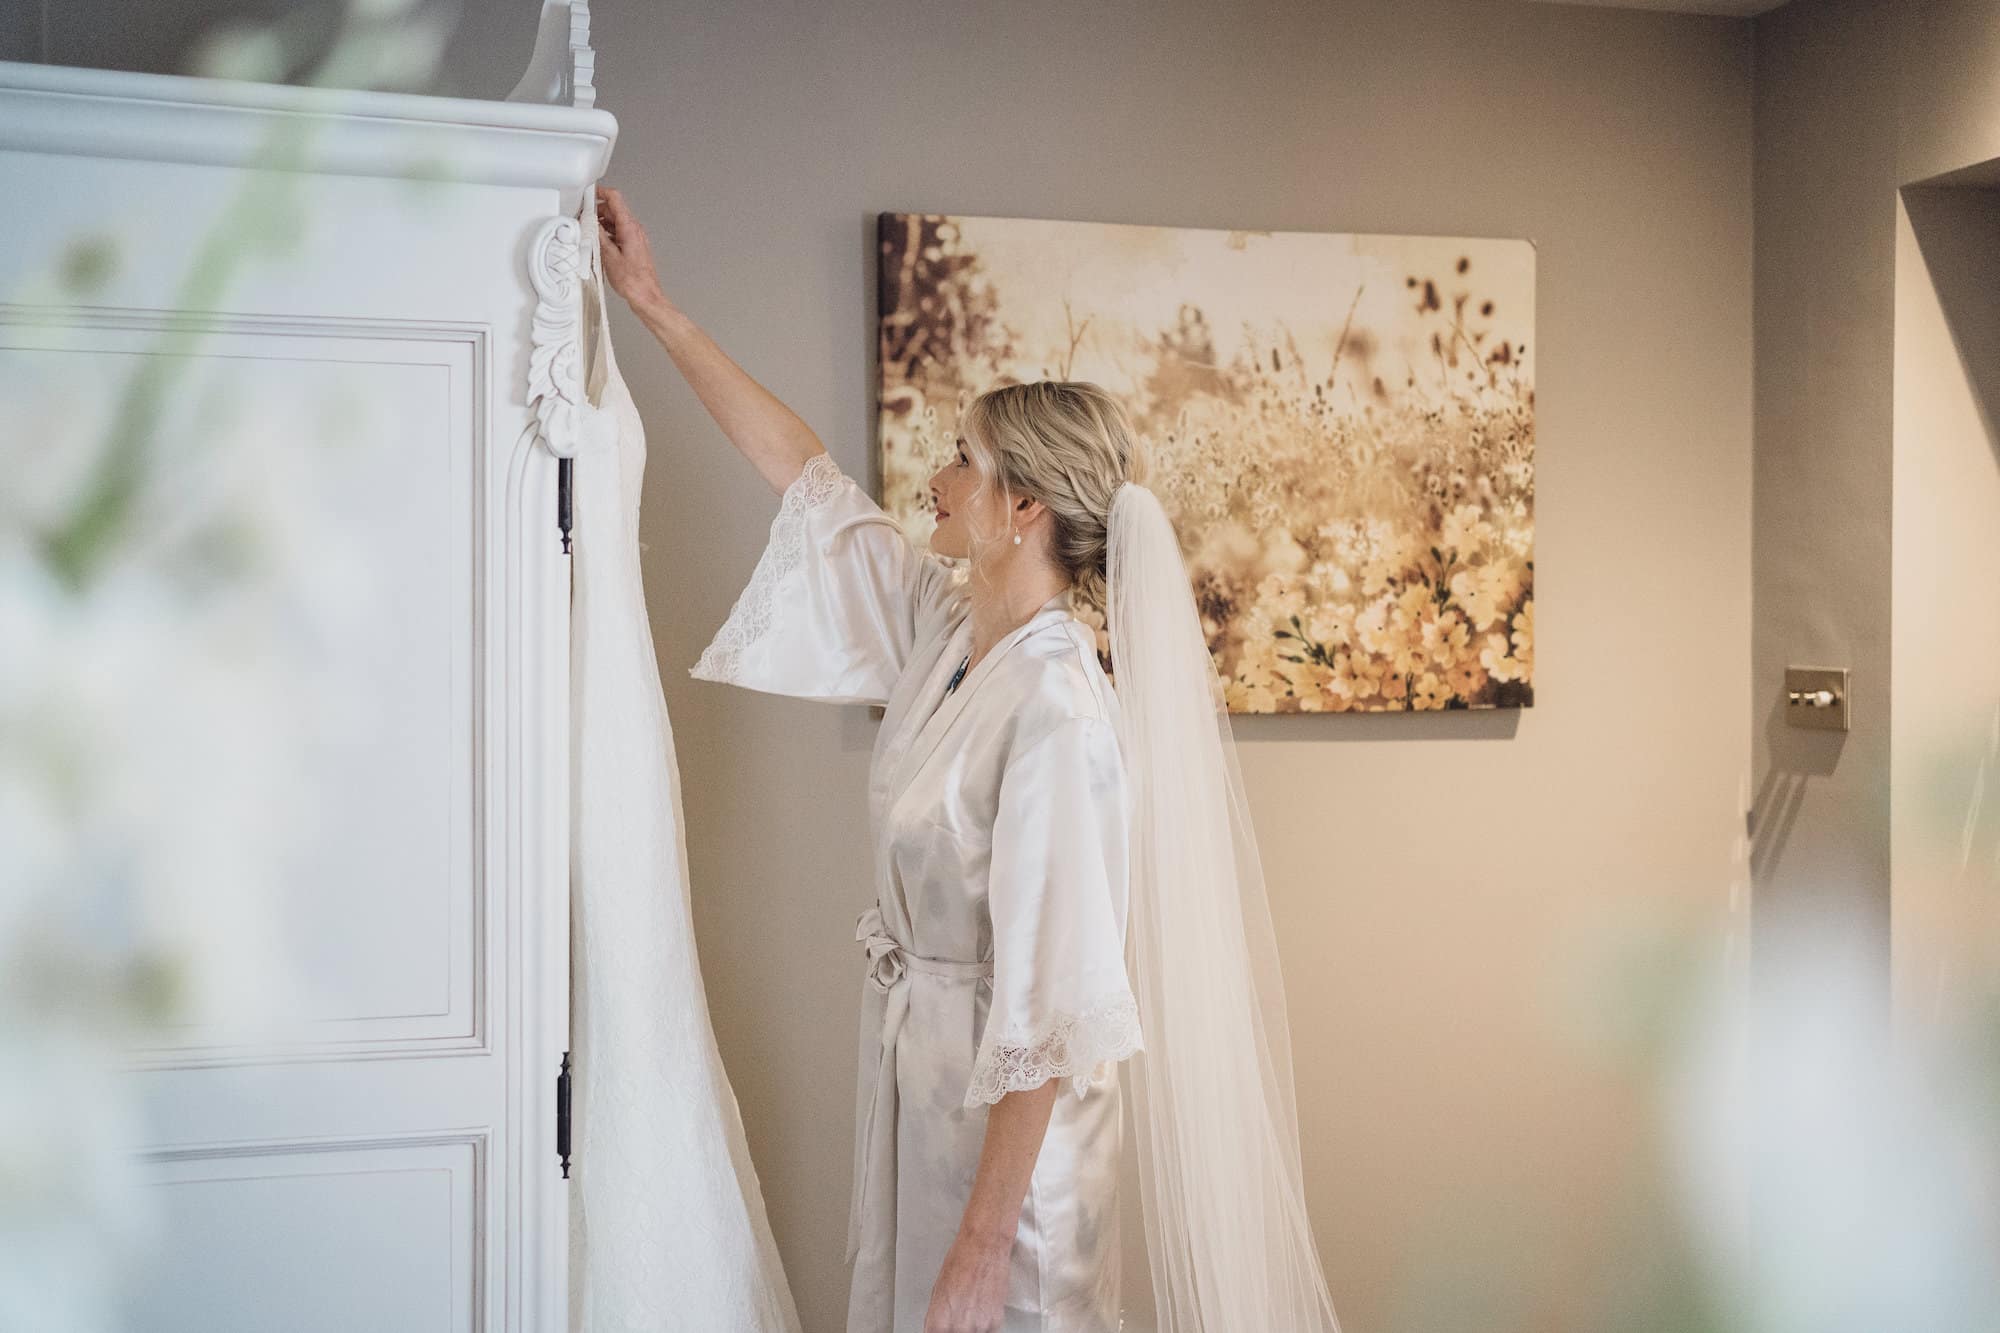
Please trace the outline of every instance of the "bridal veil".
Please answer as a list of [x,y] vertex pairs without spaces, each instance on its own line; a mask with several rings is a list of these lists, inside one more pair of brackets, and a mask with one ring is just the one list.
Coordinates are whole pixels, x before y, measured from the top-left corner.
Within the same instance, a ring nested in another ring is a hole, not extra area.
[[1126,481],[1113,497],[1107,563],[1107,616],[1126,758],[1135,797],[1127,955],[1147,1047],[1130,1064],[1146,1233],[1160,1333],[1337,1333],[1338,1326],[1305,1208],[1288,1030],[1279,962],[1258,851],[1218,678],[1198,619],[1174,528],[1151,489]]

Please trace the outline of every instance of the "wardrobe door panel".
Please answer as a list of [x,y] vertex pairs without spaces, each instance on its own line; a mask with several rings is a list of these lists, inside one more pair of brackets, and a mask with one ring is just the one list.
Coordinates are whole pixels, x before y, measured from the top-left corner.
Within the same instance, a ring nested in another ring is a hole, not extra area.
[[238,1153],[208,1149],[162,1159],[157,1182],[164,1242],[139,1278],[151,1296],[136,1322],[161,1333],[209,1333],[213,1329],[283,1328],[289,1333],[351,1333],[355,1330],[434,1330],[473,1333],[480,1302],[479,1196],[485,1186],[483,1137],[307,1143],[290,1148],[263,1147]]
[[[296,643],[314,677],[300,681],[295,698],[272,699],[296,739],[283,792],[257,792],[260,801],[280,798],[296,826],[277,853],[280,871],[254,898],[214,897],[203,928],[249,942],[274,940],[287,963],[247,1005],[176,1026],[157,1050],[180,1064],[242,1057],[261,1038],[299,1056],[482,1048],[486,1043],[487,950],[481,935],[494,868],[479,835],[492,824],[480,712],[493,569],[473,537],[485,512],[485,452],[477,446],[488,339],[480,327],[393,328],[356,321],[241,317],[174,321],[198,350],[168,355],[155,349],[163,321],[128,314],[113,321],[79,312],[31,326],[0,327],[0,378],[14,404],[96,402],[142,358],[160,363],[175,386],[148,438],[181,480],[176,503],[190,516],[256,504],[265,488],[282,485],[292,556],[312,577],[277,585],[257,632],[280,642],[279,624],[314,625],[325,636]],[[280,837],[267,825],[242,829],[245,840]]]

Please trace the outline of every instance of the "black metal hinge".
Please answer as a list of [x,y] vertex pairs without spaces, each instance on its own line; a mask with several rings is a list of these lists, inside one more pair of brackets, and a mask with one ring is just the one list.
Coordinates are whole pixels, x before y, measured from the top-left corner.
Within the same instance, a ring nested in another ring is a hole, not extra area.
[[562,536],[563,554],[571,554],[571,535],[573,523],[572,506],[572,458],[559,458],[558,479],[558,526]]
[[571,1102],[572,1068],[570,1052],[564,1051],[557,1081],[557,1147],[563,1178],[569,1178],[571,1150]]

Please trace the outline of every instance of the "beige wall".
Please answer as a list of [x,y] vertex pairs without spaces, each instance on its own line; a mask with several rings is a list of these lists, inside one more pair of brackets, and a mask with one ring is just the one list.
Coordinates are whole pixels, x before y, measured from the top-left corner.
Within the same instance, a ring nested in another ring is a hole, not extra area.
[[2000,586],[2000,15],[1990,0],[1932,0],[1899,34],[1899,132],[1893,450],[1895,456],[1892,767],[1893,902],[1891,956],[1898,1014],[1906,1030],[1962,1021],[1972,1006],[1989,1004],[2000,972],[2000,618],[1992,613]]
[[[1898,185],[1911,183],[2000,158],[2000,17],[1991,0],[1916,0],[1897,9],[1893,37],[1897,58]],[[1989,171],[1985,178],[1987,185],[2000,184],[2000,175]]]
[[[1890,454],[1895,156],[1895,0],[1796,0],[1757,23],[1755,626],[1751,734],[1756,756],[1756,907],[1760,930],[1784,918],[1785,908],[1848,907],[1886,940],[1889,872]],[[1783,672],[1787,665],[1848,666],[1853,725],[1847,734],[1785,726]]]
[[[1284,3],[926,5],[869,0],[779,4],[605,0],[597,5],[601,100],[624,126],[611,174],[648,221],[673,294],[730,352],[817,428],[845,467],[870,475],[873,213],[909,209],[1183,225],[1530,237],[1539,245],[1538,706],[1515,714],[1240,719],[1238,729],[1286,958],[1311,1208],[1347,1333],[1604,1330],[1660,1276],[1630,1261],[1653,1250],[1642,1082],[1587,1040],[1604,995],[1587,981],[1606,930],[1633,921],[1687,921],[1711,939],[1740,928],[1747,881],[1742,834],[1752,775],[1752,309],[1753,25],[1746,21],[1472,0],[1294,0]],[[876,724],[866,714],[696,684],[684,674],[755,562],[775,503],[629,316],[614,331],[652,440],[644,519],[649,600],[683,767],[699,942],[714,1015],[787,1265],[810,1333],[841,1327],[859,964],[850,926],[869,894],[863,779]],[[525,57],[531,23],[479,4],[480,23],[453,46],[453,89],[500,96]],[[142,65],[175,43],[120,44],[66,5],[50,59]]]
[[1991,994],[2000,961],[2000,617],[1992,614],[2000,595],[2000,277],[2000,189],[1917,187],[1898,206],[1895,318],[1893,700],[1891,810],[1892,852],[1892,968],[1897,1012],[1907,1031],[1953,1021]]
[[[1239,731],[1285,949],[1311,1202],[1329,1273],[1350,1333],[1600,1329],[1612,1289],[1631,1286],[1639,1087],[1575,1040],[1572,992],[1598,927],[1626,915],[1690,915],[1726,931],[1749,776],[1751,373],[1751,32],[1747,23],[1492,3],[931,7],[846,2],[809,8],[674,6],[604,13],[603,98],[626,126],[612,174],[651,222],[677,298],[864,476],[871,456],[871,214],[901,208],[1190,225],[1525,236],[1539,243],[1539,706],[1515,715],[1244,719]],[[700,943],[719,1030],[808,1327],[840,1327],[858,967],[850,922],[869,896],[863,777],[875,725],[863,709],[834,710],[689,682],[683,673],[749,573],[774,504],[628,319],[616,331],[654,438],[646,514],[650,597],[685,769]]]
[[[1971,179],[2000,184],[2000,27],[1992,0],[1796,0],[1757,22],[1757,448],[1753,733],[1759,794],[1755,861],[1759,935],[1797,909],[1850,906],[1871,940],[1887,1007],[1893,970],[1906,1015],[1938,1014],[1943,997],[1966,982],[1977,875],[1991,875],[1993,828],[2000,820],[2000,755],[1989,750],[1999,689],[1988,622],[2000,566],[1994,475],[1996,402],[1992,193],[1918,186],[1942,174],[1988,168]],[[1784,728],[1778,716],[1786,663],[1853,667],[1854,726],[1847,736]]]

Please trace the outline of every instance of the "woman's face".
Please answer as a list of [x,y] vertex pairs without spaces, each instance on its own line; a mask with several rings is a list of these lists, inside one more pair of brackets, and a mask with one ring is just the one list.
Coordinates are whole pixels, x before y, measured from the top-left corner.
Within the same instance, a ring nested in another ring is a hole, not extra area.
[[986,483],[968,452],[963,438],[956,439],[954,457],[929,478],[929,491],[937,522],[930,538],[930,548],[940,555],[955,558],[969,558],[976,538],[984,547],[1010,540],[1009,513],[999,487]]

